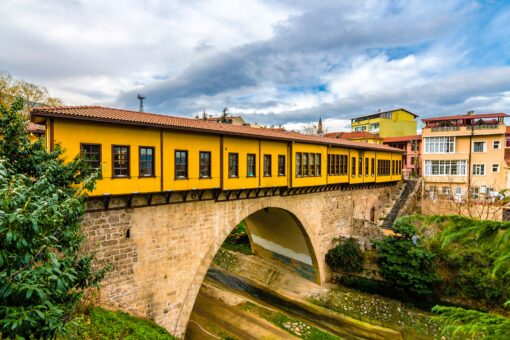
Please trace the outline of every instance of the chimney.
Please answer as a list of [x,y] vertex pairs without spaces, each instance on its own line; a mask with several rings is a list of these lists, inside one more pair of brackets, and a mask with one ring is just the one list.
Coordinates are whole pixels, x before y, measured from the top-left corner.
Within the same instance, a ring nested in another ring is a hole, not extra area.
[[467,115],[473,115],[474,113],[474,111],[470,110],[472,111],[467,111]]

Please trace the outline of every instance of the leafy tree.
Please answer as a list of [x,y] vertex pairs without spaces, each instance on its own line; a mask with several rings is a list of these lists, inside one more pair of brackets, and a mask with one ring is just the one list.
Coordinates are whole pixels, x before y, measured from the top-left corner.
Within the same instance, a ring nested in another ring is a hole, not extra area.
[[326,261],[328,265],[334,268],[340,268],[348,272],[360,272],[363,270],[364,262],[364,258],[363,253],[360,248],[358,242],[353,238],[351,237],[343,242],[341,242],[338,239],[336,246],[329,250],[326,256]]
[[[495,259],[490,266],[493,278],[501,280],[510,278],[510,222],[484,221],[478,221],[459,216],[454,217],[438,217],[437,222],[442,223],[445,227],[441,234],[442,247],[447,247],[456,242],[464,244],[471,242],[475,242],[480,249],[491,249]],[[446,327],[446,329],[452,331],[457,334],[497,339],[502,339],[507,337],[510,332],[510,319],[497,315],[459,308],[451,307],[437,306],[432,310],[439,313],[439,319]],[[510,300],[505,302],[506,306],[510,305]]]
[[92,267],[92,257],[80,251],[84,238],[80,230],[80,223],[83,213],[87,190],[92,189],[97,175],[88,171],[86,162],[79,157],[66,165],[60,156],[62,152],[58,146],[53,152],[46,152],[43,140],[30,143],[24,119],[20,113],[24,108],[23,100],[16,100],[9,108],[0,105],[0,126],[3,136],[0,146],[0,327],[1,337],[49,338],[66,331],[66,324],[70,319],[85,289],[96,286],[105,272]]
[[414,294],[418,297],[427,297],[432,295],[432,287],[440,280],[433,268],[434,253],[426,249],[416,236],[417,232],[410,218],[401,218],[395,222],[393,229],[396,234],[392,236],[387,237],[380,241],[375,242],[377,258],[381,274],[384,278],[407,291]]
[[50,96],[48,90],[44,87],[19,79],[15,79],[8,73],[0,72],[0,106],[2,106],[6,109],[18,98],[22,98],[24,103],[22,111],[27,118],[31,109],[37,104],[41,105],[54,106],[62,105],[62,100],[58,98]]

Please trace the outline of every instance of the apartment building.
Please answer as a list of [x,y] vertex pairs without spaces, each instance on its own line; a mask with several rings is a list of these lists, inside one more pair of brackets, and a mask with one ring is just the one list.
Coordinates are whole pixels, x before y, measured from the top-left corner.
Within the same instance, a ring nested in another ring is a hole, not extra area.
[[417,176],[421,176],[422,172],[421,160],[422,148],[422,135],[409,135],[411,136],[389,137],[383,139],[383,144],[386,145],[404,150],[403,159],[403,167],[402,171],[405,177]]
[[351,119],[351,131],[364,131],[372,133],[377,133],[381,138],[392,137],[414,135],[416,134],[417,126],[417,115],[403,108],[381,112],[374,114],[358,117]]
[[422,163],[423,161],[424,198],[436,199],[445,198],[457,202],[461,202],[467,198],[478,200],[497,197],[499,191],[506,187],[506,176],[507,166],[505,160],[506,130],[504,118],[510,116],[504,113],[475,114],[469,111],[468,114],[424,119],[422,132],[423,142]]

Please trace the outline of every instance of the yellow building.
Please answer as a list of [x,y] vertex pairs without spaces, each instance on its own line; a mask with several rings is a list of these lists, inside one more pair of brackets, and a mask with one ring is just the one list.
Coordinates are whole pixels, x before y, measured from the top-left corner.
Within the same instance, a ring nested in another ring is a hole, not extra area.
[[64,157],[69,160],[81,153],[87,157],[91,167],[100,169],[101,177],[91,195],[146,193],[213,189],[226,190],[314,186],[343,183],[347,184],[393,182],[401,179],[401,167],[402,151],[387,146],[327,138],[271,129],[257,128],[139,112],[94,106],[75,107],[35,108],[31,113],[32,122],[46,125],[46,139],[49,149],[60,143],[65,150]]
[[407,110],[402,108],[383,112],[375,114],[359,117],[351,119],[351,127],[352,131],[364,131],[379,134],[381,138],[392,137],[414,135],[416,134],[417,126],[417,115]]
[[462,201],[469,197],[475,199],[493,197],[501,190],[506,187],[505,137],[506,129],[504,118],[509,116],[503,113],[483,114],[471,114],[423,119],[424,125],[422,134],[423,140],[423,150],[422,155],[425,198],[433,199],[442,198],[448,198],[458,202]]

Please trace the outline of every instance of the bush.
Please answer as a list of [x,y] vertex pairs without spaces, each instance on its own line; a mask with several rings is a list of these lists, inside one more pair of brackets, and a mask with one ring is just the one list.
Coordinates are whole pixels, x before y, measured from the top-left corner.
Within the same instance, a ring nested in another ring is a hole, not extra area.
[[426,249],[416,237],[413,239],[417,232],[410,219],[404,218],[396,221],[393,228],[396,235],[387,237],[380,241],[374,243],[376,248],[377,262],[380,268],[381,275],[387,280],[409,292],[417,295],[417,297],[431,297],[433,290],[433,286],[440,281],[439,277],[435,274],[433,263],[435,255],[432,251]]
[[26,121],[19,115],[24,103],[18,99],[8,110],[0,105],[0,127],[4,136],[0,145],[0,332],[3,338],[54,338],[56,334],[63,333],[85,290],[98,284],[105,272],[94,269],[91,255],[82,253],[81,248],[84,238],[80,228],[87,191],[92,189],[97,174],[91,175],[85,160],[78,158],[66,164],[62,159],[60,147],[47,153],[43,139],[31,144],[26,127]]
[[364,256],[356,240],[351,237],[342,243],[338,239],[336,246],[328,251],[326,255],[326,261],[329,266],[333,268],[339,268],[347,272],[362,272],[364,265]]

